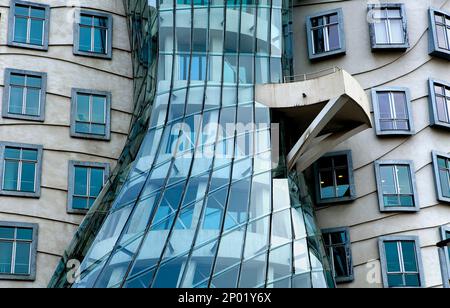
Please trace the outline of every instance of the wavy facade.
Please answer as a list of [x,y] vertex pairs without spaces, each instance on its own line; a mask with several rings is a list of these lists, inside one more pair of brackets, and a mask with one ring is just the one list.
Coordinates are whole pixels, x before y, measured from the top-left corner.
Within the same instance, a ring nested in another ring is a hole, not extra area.
[[[5,267],[5,260],[11,260],[3,244],[0,250],[1,262],[0,287],[43,287],[47,286],[55,267],[78,227],[83,217],[67,212],[68,178],[69,161],[107,163],[114,168],[125,144],[133,111],[129,103],[132,98],[132,78],[130,48],[127,40],[121,39],[128,34],[123,7],[114,5],[111,1],[72,1],[69,7],[66,1],[57,0],[37,1],[42,5],[48,5],[48,23],[49,31],[46,37],[48,48],[31,48],[27,45],[19,46],[8,41],[8,37],[13,31],[13,23],[7,24],[12,16],[14,1],[2,0],[0,4],[1,21],[0,50],[0,91],[3,98],[8,97],[7,88],[7,71],[31,71],[46,77],[46,90],[42,93],[40,117],[24,117],[8,114],[4,104],[0,121],[0,143],[37,145],[42,147],[42,173],[36,172],[36,190],[40,191],[40,195],[33,196],[13,195],[2,192],[0,199],[0,222],[5,223],[34,224],[38,230],[36,238],[37,247],[36,260],[29,259],[36,271],[35,277],[24,277],[4,276],[10,269]],[[87,138],[72,138],[71,133],[71,97],[73,88],[89,89],[111,92],[111,132],[109,141],[100,141]],[[111,14],[114,23],[112,43],[113,53],[112,61],[86,57],[80,57],[73,54],[73,34],[75,12],[81,8]]]
[[[356,194],[355,201],[345,204],[331,204],[316,209],[318,225],[323,228],[349,227],[354,269],[354,280],[337,285],[343,288],[359,287],[376,288],[383,287],[381,271],[382,266],[377,240],[383,236],[418,236],[420,243],[419,251],[422,256],[424,283],[422,287],[445,287],[445,261],[440,260],[435,244],[442,239],[441,230],[448,227],[450,223],[450,208],[448,203],[439,199],[435,185],[435,175],[433,170],[432,151],[450,153],[449,131],[431,125],[430,116],[432,110],[430,106],[432,94],[428,88],[429,79],[450,82],[449,61],[429,54],[429,41],[433,35],[429,19],[429,9],[450,12],[450,2],[443,0],[417,1],[411,0],[397,1],[404,4],[408,27],[409,47],[405,50],[388,50],[372,52],[368,20],[368,3],[364,1],[306,1],[297,1],[298,6],[294,7],[294,29],[303,29],[306,17],[322,12],[338,9],[342,9],[347,51],[345,56],[337,57],[314,62],[309,62],[307,52],[303,47],[307,40],[305,31],[301,30],[298,35],[294,35],[294,48],[297,52],[294,58],[294,70],[297,74],[317,71],[333,66],[337,66],[344,69],[355,77],[370,96],[372,90],[386,88],[407,88],[410,92],[412,117],[415,133],[405,136],[378,136],[375,128],[365,131],[341,144],[331,151],[352,150]],[[374,162],[387,160],[409,160],[413,162],[417,191],[419,210],[413,213],[380,211]],[[371,113],[375,121],[375,114],[372,108]]]
[[[283,50],[283,24],[287,26],[289,1],[162,1],[156,8],[151,1],[125,1],[133,51],[133,68],[135,83],[135,116],[130,137],[111,181],[81,225],[50,283],[50,287],[319,287],[335,286],[325,258],[320,232],[316,229],[311,199],[302,174],[288,171],[285,161],[271,158],[286,155],[286,141],[274,142],[284,129],[282,122],[279,130],[270,126],[274,119],[269,108],[255,101],[255,84],[281,82],[283,71],[289,72],[289,53]],[[76,259],[82,262],[76,274],[66,266]]]

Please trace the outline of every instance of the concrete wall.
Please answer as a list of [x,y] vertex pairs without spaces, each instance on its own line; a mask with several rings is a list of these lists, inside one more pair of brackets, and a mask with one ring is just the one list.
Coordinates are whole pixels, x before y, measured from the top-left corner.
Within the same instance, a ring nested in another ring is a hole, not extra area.
[[[132,67],[127,25],[122,0],[78,0],[74,1],[58,0],[33,0],[33,2],[50,4],[50,30],[48,51],[38,51],[7,47],[8,20],[10,0],[0,0],[0,98],[3,94],[4,84],[4,68],[10,68],[46,72],[48,76],[45,119],[44,123],[0,118],[0,141],[39,144],[44,145],[41,190],[40,199],[34,199],[0,196],[0,221],[30,222],[39,224],[39,236],[37,260],[37,274],[35,282],[5,281],[0,279],[0,287],[45,287],[54,271],[57,263],[72,237],[83,216],[79,215],[70,215],[66,213],[68,173],[68,160],[103,162],[109,162],[113,169],[126,140],[132,113]],[[72,88],[81,88],[112,92],[111,129],[111,141],[100,141],[70,138],[70,97]],[[71,6],[108,12],[113,15],[113,53],[112,60],[105,60],[73,55],[73,17],[76,9]]]
[[[350,226],[355,277],[354,282],[338,285],[342,287],[382,287],[381,283],[377,239],[381,235],[417,235],[420,239],[422,258],[424,265],[426,287],[442,287],[442,281],[438,253],[434,245],[440,240],[439,227],[450,223],[450,205],[437,202],[431,160],[431,150],[450,152],[450,132],[429,127],[428,93],[427,80],[432,78],[450,81],[450,62],[428,55],[428,8],[433,7],[450,11],[450,1],[440,0],[415,0],[381,1],[392,3],[404,3],[406,7],[410,47],[406,52],[390,51],[372,53],[370,45],[369,29],[366,17],[368,0],[339,1],[310,0],[306,1],[295,1],[294,16],[294,58],[295,74],[309,73],[335,66],[341,67],[354,76],[369,94],[370,88],[382,86],[398,86],[407,87],[411,90],[413,119],[417,134],[409,137],[377,137],[374,129],[365,131],[338,146],[335,150],[352,149],[357,198],[354,202],[317,209],[317,217],[320,228]],[[414,160],[418,194],[421,211],[411,214],[399,213],[380,213],[378,203],[373,162],[378,160],[405,159]],[[342,7],[344,16],[347,51],[345,56],[312,62],[308,61],[305,20],[305,16],[318,12]],[[376,281],[372,281],[371,274],[375,274]]]

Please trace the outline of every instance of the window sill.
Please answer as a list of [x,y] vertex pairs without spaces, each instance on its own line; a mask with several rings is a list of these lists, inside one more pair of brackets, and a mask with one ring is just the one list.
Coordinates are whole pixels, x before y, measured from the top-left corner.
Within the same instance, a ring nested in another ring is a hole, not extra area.
[[73,53],[74,55],[79,56],[95,58],[103,59],[107,60],[111,60],[112,58],[112,53],[110,52],[106,53],[106,54],[91,52],[80,51],[75,48],[74,47]]
[[2,117],[6,119],[13,119],[29,121],[42,122],[46,121],[44,116],[37,116],[23,115],[7,113],[3,113],[5,114],[2,114]]
[[6,196],[19,197],[30,198],[34,198],[39,199],[40,197],[40,191],[34,192],[28,192],[12,191],[0,190],[0,196]]
[[29,49],[43,51],[48,51],[48,45],[36,45],[24,43],[14,42],[8,42],[8,44],[7,44],[9,47],[13,47],[25,49]]
[[317,61],[331,58],[345,55],[346,54],[346,50],[344,49],[338,49],[340,50],[336,50],[322,53],[318,54],[310,54],[309,57],[310,61]]
[[35,275],[29,274],[31,275],[24,275],[6,274],[0,274],[0,282],[1,280],[5,280],[24,281],[35,281],[36,279]]

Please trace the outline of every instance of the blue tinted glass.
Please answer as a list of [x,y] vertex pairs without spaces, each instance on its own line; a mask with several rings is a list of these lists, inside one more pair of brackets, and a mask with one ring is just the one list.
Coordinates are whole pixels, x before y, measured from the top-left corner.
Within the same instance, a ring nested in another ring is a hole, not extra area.
[[405,286],[415,287],[419,287],[420,285],[420,279],[419,274],[405,274]]
[[33,234],[33,229],[27,228],[17,228],[17,233],[16,238],[22,240],[32,240]]
[[14,237],[14,233],[15,229],[11,227],[0,227],[0,239],[13,239]]
[[28,90],[27,88],[26,105],[26,112],[24,112],[28,115],[34,116],[38,116],[40,113],[40,90],[37,89],[33,89],[29,88]]
[[106,98],[103,96],[93,96],[92,99],[92,105],[93,103],[92,110],[92,122],[97,123],[102,123],[102,124],[106,123],[106,116],[105,112],[106,102]]
[[31,9],[31,17],[42,19],[45,19],[45,9],[41,8],[33,7]]
[[35,192],[35,170],[36,166],[35,163],[25,162],[22,163],[21,186],[20,190],[26,192]]
[[75,209],[88,209],[89,207],[88,200],[87,198],[77,197],[73,197],[72,204],[72,208]]
[[79,47],[80,51],[84,51],[88,52],[91,51],[91,43],[92,45],[91,36],[91,28],[89,27],[80,26],[79,41]]
[[388,279],[388,283],[389,287],[393,287],[404,286],[403,277],[403,275],[401,274],[389,274],[387,275]]
[[398,272],[400,271],[400,267],[398,251],[397,242],[385,242],[384,244],[385,246],[387,269],[388,272]]
[[29,274],[30,252],[31,245],[32,244],[28,243],[17,242],[16,245],[15,265],[14,272],[16,274]]
[[85,122],[89,121],[90,105],[89,103],[90,99],[90,95],[78,94],[77,97],[77,115],[76,120],[79,121]]
[[15,15],[18,16],[29,16],[29,7],[27,6],[20,5],[16,5],[15,8]]
[[182,267],[182,263],[172,262],[170,263],[165,265],[160,268],[155,279],[153,286],[155,288],[173,288],[177,287],[177,285]]
[[106,131],[106,126],[103,124],[91,124],[89,133],[97,135],[105,135]]
[[21,75],[12,73],[10,76],[10,84],[12,85],[16,85],[25,86],[25,75]]
[[9,109],[9,113],[18,114],[22,114],[24,88],[20,87],[13,87],[13,85],[10,89]]
[[3,189],[13,191],[17,190],[18,173],[18,169],[19,163],[15,161],[5,161],[5,167],[4,176]]
[[90,196],[93,197],[97,197],[101,190],[103,186],[104,178],[104,170],[99,168],[92,168],[91,170],[90,189]]
[[23,149],[22,152],[22,159],[27,160],[37,161],[38,151],[36,150],[31,150]]
[[415,243],[411,241],[406,241],[402,242],[402,250],[404,266],[406,272],[416,272],[418,271],[416,259]]
[[30,44],[37,45],[43,45],[44,24],[44,20],[37,20],[33,19],[31,20],[30,39]]
[[100,17],[96,17],[96,16],[92,19],[94,19],[94,26],[99,27],[107,27],[108,22],[107,18]]
[[5,158],[10,159],[20,159],[21,150],[17,148],[13,148],[7,147],[5,149]]
[[25,18],[21,18],[17,17],[15,18],[14,37],[14,41],[16,42],[23,43],[27,43],[27,19]]
[[93,51],[97,53],[106,53],[106,45],[107,35],[107,31],[104,29],[95,28],[94,31],[94,49]]
[[84,25],[91,26],[93,22],[93,17],[91,16],[85,15],[81,15],[80,18],[80,24]]
[[74,194],[77,195],[82,196],[86,196],[87,194],[87,168],[83,167],[75,167],[75,177]]
[[4,242],[0,241],[0,273],[4,274],[8,274],[11,273],[12,253],[13,243],[11,242]]

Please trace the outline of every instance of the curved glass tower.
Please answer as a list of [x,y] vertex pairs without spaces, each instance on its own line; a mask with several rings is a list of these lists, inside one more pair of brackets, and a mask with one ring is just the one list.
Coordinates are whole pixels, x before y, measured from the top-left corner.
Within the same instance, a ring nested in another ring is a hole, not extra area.
[[320,234],[316,229],[311,200],[302,174],[289,173],[284,160],[277,158],[286,156],[283,138],[283,124],[268,108],[254,100],[256,83],[279,83],[290,61],[285,60],[283,26],[288,18],[282,7],[290,1],[273,0],[221,1],[215,0],[161,0],[157,5],[147,0],[125,0],[133,50],[135,85],[135,115],[128,142],[114,174],[80,227],[71,245],[66,252],[51,282],[49,287],[325,287],[335,285],[326,261]]

